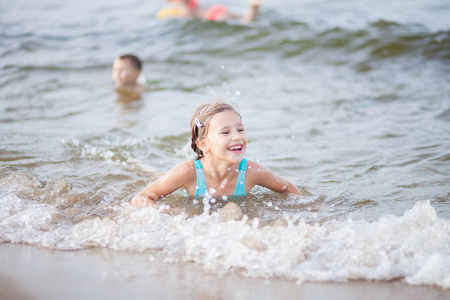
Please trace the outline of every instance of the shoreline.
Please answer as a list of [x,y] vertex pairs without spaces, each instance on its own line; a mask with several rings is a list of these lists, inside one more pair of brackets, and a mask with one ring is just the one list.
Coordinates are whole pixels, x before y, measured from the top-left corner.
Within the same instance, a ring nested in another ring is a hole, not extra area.
[[165,263],[150,261],[148,253],[140,253],[122,252],[104,248],[96,248],[72,251],[50,250],[22,244],[0,243],[0,298],[9,300],[72,299],[199,299],[300,299],[304,300],[337,299],[448,299],[450,291],[434,286],[413,286],[399,281],[381,282],[353,281],[342,283],[315,283],[307,282],[300,284],[287,280],[276,278],[267,279],[246,277],[230,272],[223,275],[207,273],[194,263]]

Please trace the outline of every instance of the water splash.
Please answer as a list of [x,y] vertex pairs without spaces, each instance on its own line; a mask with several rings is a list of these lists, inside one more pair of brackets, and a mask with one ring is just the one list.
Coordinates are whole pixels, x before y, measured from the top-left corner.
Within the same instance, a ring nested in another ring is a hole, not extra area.
[[[183,214],[175,216],[165,215],[150,207],[137,209],[126,203],[104,207],[104,214],[91,215],[76,221],[68,219],[64,208],[49,201],[32,201],[20,190],[10,188],[8,192],[3,188],[0,196],[0,242],[24,243],[61,250],[103,247],[124,251],[148,252],[151,257],[170,262],[196,262],[208,270],[219,273],[237,269],[244,275],[258,277],[277,277],[290,278],[300,282],[309,281],[382,280],[403,279],[412,284],[430,284],[450,288],[450,277],[446,271],[450,263],[450,221],[439,218],[428,200],[418,202],[402,216],[385,215],[375,222],[368,222],[361,219],[329,220],[321,224],[308,222],[299,215],[286,215],[275,222],[268,223],[258,218],[250,218],[246,215],[237,220],[229,218],[224,221],[219,212],[211,209],[210,199],[203,200],[205,208],[202,214],[190,217]],[[32,178],[26,185],[33,185],[38,189],[43,189]],[[9,177],[2,180],[2,186],[11,181]],[[47,190],[48,199],[54,194],[52,190]]]

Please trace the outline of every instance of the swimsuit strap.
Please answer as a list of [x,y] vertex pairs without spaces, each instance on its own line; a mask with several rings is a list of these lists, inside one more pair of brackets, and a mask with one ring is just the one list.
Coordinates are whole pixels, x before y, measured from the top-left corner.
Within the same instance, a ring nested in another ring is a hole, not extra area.
[[[243,158],[239,165],[239,171],[236,185],[235,190],[233,196],[246,196],[245,187],[245,174],[247,167],[247,159]],[[202,164],[200,159],[198,160],[194,160],[194,163],[196,171],[197,179],[196,190],[194,195],[205,195],[207,191],[205,179]]]
[[196,160],[194,160],[195,170],[196,168],[197,181],[195,195],[205,195],[206,193],[206,184],[204,176],[202,164],[200,159]]
[[238,177],[235,190],[234,192],[234,196],[244,196],[246,195],[245,188],[245,175],[247,167],[247,159],[245,158],[244,157],[240,163]]

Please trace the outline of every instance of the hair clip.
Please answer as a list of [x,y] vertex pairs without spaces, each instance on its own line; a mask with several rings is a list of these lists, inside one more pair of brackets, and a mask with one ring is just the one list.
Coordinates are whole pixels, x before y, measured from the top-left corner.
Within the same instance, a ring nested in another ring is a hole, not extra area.
[[200,119],[196,118],[194,120],[197,127],[199,128],[203,126],[203,124],[198,120]]
[[201,116],[207,107],[206,105],[200,110],[199,115],[200,116]]

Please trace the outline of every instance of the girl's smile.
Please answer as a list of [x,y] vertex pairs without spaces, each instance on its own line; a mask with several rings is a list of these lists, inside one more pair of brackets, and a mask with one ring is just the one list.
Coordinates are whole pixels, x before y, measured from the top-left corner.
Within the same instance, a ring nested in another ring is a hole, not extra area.
[[238,152],[242,151],[243,149],[243,145],[241,144],[239,145],[235,145],[228,148],[229,151]]

